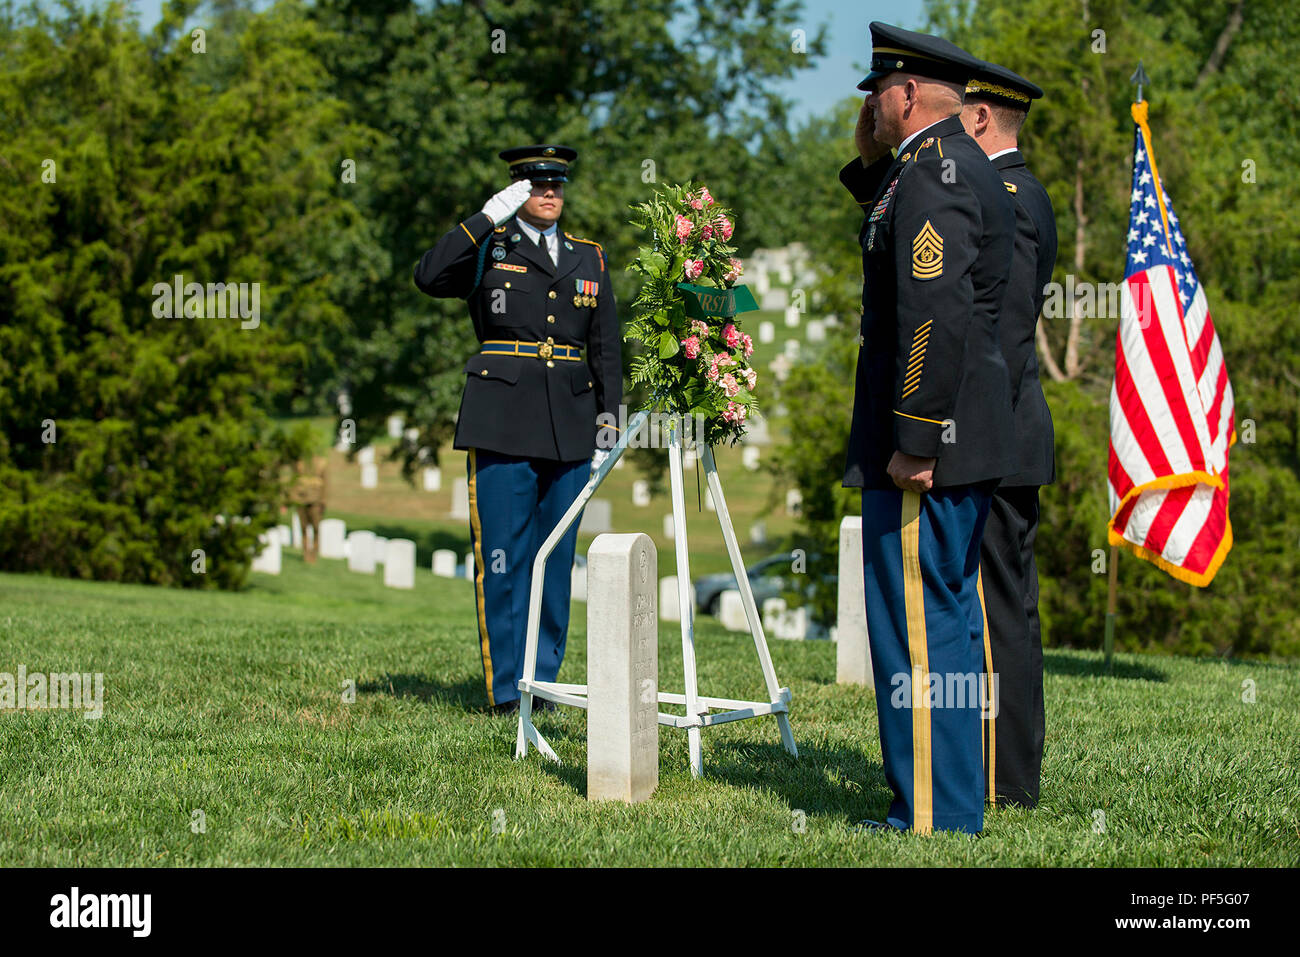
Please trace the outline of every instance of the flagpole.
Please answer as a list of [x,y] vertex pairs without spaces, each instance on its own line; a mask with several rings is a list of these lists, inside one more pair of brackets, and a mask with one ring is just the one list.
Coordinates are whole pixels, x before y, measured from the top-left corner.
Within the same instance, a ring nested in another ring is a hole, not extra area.
[[[1103,647],[1105,665],[1108,672],[1113,671],[1114,636],[1117,611],[1118,567],[1119,547],[1111,544],[1108,574],[1108,587],[1107,608],[1105,618]],[[1137,68],[1129,81],[1136,84],[1135,103],[1141,103],[1143,99],[1143,87],[1151,82],[1144,69],[1140,59]]]
[[1113,544],[1110,548],[1110,558],[1108,580],[1108,589],[1107,610],[1105,618],[1104,645],[1105,664],[1108,671],[1113,670],[1113,655],[1114,637],[1117,603],[1117,588],[1119,548]]

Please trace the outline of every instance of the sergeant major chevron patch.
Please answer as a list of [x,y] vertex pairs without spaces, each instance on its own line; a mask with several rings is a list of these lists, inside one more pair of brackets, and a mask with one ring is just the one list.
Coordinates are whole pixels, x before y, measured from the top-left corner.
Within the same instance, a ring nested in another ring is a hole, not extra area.
[[912,277],[919,280],[931,280],[941,276],[943,265],[943,240],[928,219],[913,240]]

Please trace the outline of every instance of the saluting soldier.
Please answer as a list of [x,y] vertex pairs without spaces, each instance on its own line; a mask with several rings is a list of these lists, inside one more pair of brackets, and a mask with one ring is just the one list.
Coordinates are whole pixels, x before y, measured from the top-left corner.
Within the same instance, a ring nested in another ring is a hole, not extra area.
[[999,317],[999,331],[1011,381],[1018,454],[1015,473],[1003,479],[996,490],[982,539],[980,592],[985,614],[985,671],[997,676],[998,708],[985,724],[987,799],[992,803],[1034,807],[1038,802],[1045,727],[1042,648],[1038,612],[1038,581],[1033,549],[1039,520],[1038,487],[1055,481],[1054,438],[1050,412],[1038,376],[1034,335],[1057,254],[1057,233],[1051,202],[1043,186],[1028,170],[1017,140],[1033,100],[1044,95],[1040,87],[1004,67],[986,63],[968,83],[961,121],[998,170],[1016,207],[1016,237],[1008,286]]
[[[449,232],[422,257],[415,270],[415,285],[430,296],[465,298],[480,348],[464,365],[466,379],[453,447],[466,450],[479,640],[489,706],[498,713],[517,711],[523,666],[532,564],[539,547],[584,487],[594,453],[596,466],[616,440],[606,432],[597,451],[597,415],[610,412],[616,420],[622,393],[621,336],[605,255],[599,244],[558,231],[570,167],[578,153],[569,147],[545,143],[501,151],[514,182]],[[570,603],[570,582],[578,529],[576,521],[548,559],[543,593],[536,676],[539,681],[556,681],[565,649]]]
[[1010,387],[996,326],[1012,254],[1015,217],[1012,203],[999,175],[960,123],[963,92],[979,61],[946,40],[873,22],[871,71],[858,87],[867,92],[856,137],[860,155],[841,170],[841,179],[866,214],[861,235],[864,279],[860,350],[844,486],[861,487],[866,607],[884,766],[894,798],[885,823],[863,822],[867,827],[978,832],[983,824],[984,791],[979,680],[983,670],[982,623],[977,587],[980,538],[996,481],[1015,469]]

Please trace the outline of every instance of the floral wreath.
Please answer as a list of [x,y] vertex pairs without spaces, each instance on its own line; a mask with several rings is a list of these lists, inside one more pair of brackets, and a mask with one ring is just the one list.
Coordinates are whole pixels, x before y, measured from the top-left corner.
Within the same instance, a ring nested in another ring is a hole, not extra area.
[[[689,183],[683,186],[663,186],[648,203],[634,204],[631,224],[649,232],[651,242],[638,250],[638,257],[627,268],[645,277],[623,339],[646,347],[631,362],[632,384],[647,383],[650,393],[648,408],[661,408],[672,415],[701,416],[705,426],[704,441],[713,446],[724,441],[734,445],[745,433],[745,420],[758,408],[753,392],[758,375],[748,362],[754,351],[751,335],[741,333],[735,318],[737,298],[753,303],[747,288],[734,286],[743,270],[740,260],[732,257],[733,215],[715,202],[706,187],[695,188]],[[723,293],[733,289],[742,294],[709,295],[714,290]]]

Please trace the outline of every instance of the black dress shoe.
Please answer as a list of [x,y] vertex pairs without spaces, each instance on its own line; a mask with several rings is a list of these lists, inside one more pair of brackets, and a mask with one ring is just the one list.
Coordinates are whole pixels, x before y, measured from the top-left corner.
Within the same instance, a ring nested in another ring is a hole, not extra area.
[[892,826],[886,823],[867,819],[859,822],[853,827],[853,831],[861,833],[870,832],[886,832],[894,829]]
[[493,715],[508,715],[517,713],[519,708],[519,701],[516,699],[511,701],[495,704],[491,706],[490,710]]
[[534,697],[532,707],[533,711],[545,711],[554,712],[558,710],[555,702],[539,697]]

